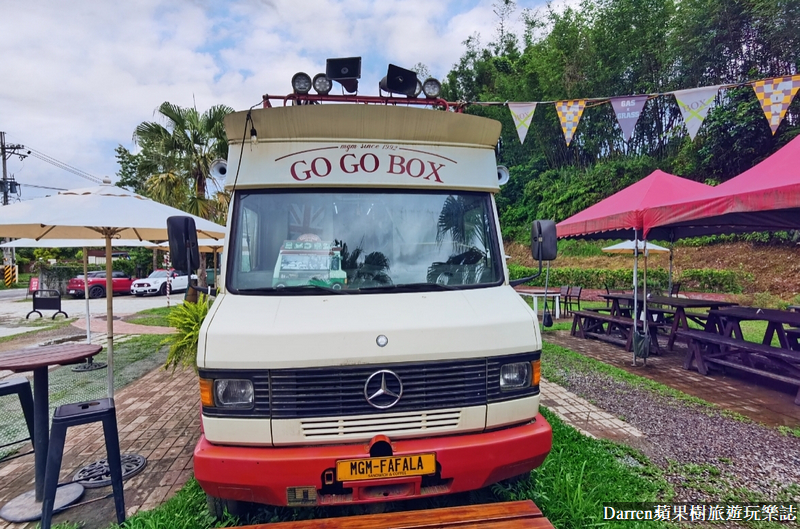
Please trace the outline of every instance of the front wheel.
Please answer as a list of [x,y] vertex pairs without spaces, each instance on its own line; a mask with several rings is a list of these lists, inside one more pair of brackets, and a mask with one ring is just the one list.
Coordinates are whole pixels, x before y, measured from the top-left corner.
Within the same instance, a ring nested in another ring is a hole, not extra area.
[[162,284],[159,290],[159,295],[163,295],[162,296],[167,294],[167,284],[165,283],[163,284]]
[[249,502],[219,498],[206,494],[208,510],[210,514],[219,520],[222,520],[226,511],[230,514],[238,517],[242,517],[248,513],[251,509],[253,504]]

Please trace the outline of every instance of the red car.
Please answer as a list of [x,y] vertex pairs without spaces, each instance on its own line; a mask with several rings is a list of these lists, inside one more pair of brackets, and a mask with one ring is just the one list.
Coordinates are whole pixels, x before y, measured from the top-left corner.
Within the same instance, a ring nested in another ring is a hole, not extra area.
[[[89,293],[89,298],[98,298],[105,297],[106,293],[106,271],[93,271],[88,273]],[[120,271],[112,271],[112,283],[114,295],[126,294],[130,294],[131,286],[134,279],[125,273]],[[84,298],[84,281],[82,275],[75,278],[70,279],[67,286],[67,293],[75,298]]]

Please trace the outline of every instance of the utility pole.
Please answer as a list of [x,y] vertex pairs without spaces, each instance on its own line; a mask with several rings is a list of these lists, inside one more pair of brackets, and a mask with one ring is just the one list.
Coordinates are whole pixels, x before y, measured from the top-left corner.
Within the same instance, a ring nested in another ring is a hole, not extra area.
[[[6,145],[5,132],[0,131],[0,158],[2,161],[2,190],[3,194],[2,201],[2,205],[5,206],[9,204],[9,193],[16,188],[16,183],[13,179],[9,180],[7,172],[7,160],[13,155],[19,156],[22,160],[27,156],[17,151],[25,149],[23,145],[16,144]],[[15,265],[15,254],[16,253],[4,248],[3,255],[3,265]],[[10,240],[7,237],[6,242]]]

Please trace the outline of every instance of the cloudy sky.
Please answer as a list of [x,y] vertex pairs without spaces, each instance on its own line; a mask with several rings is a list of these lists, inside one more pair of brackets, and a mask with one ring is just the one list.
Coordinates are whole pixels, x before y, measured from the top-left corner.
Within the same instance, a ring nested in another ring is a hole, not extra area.
[[[433,76],[443,78],[464,52],[463,40],[477,33],[483,45],[496,38],[493,0],[251,0],[229,1],[197,0],[132,0],[128,2],[5,0],[0,5],[0,131],[7,132],[6,143],[18,144],[99,178],[116,176],[115,147],[120,144],[134,151],[132,132],[139,123],[156,119],[153,112],[164,100],[182,106],[196,105],[200,112],[215,104],[225,104],[241,111],[259,102],[262,94],[288,94],[292,75],[301,70],[313,75],[325,70],[325,58],[363,56],[359,94],[377,95],[377,85],[390,62],[408,68],[423,62]],[[31,185],[73,189],[95,184],[31,155],[23,161],[11,156],[7,169],[22,185],[22,201],[54,192]],[[520,35],[522,9],[542,9],[545,0],[518,0],[511,22]]]

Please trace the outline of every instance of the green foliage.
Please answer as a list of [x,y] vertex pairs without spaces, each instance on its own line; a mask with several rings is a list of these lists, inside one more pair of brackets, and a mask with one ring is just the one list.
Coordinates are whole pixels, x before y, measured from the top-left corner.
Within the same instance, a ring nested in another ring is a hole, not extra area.
[[737,297],[737,303],[744,306],[767,308],[786,310],[791,303],[785,301],[779,297],[768,292],[758,292],[760,293],[747,294],[743,294]]
[[[633,281],[633,270],[619,269],[586,269],[566,267],[562,268],[550,268],[549,286],[573,285],[591,289],[603,289],[607,287],[613,289],[632,289]],[[668,272],[661,268],[647,270],[648,289],[663,290],[668,283]],[[509,263],[509,273],[512,280],[531,275],[539,270]],[[525,284],[532,286],[544,286],[545,273]],[[640,286],[643,286],[643,275],[640,271],[639,278]]]
[[603,503],[618,501],[632,501],[643,502],[664,500],[672,492],[657,468],[642,454],[632,449],[609,441],[592,439],[583,435],[543,408],[542,413],[551,425],[553,432],[553,448],[542,466],[532,472],[530,478],[509,487],[501,488],[501,495],[504,499],[513,501],[531,499],[538,505],[554,526],[566,529],[576,529],[601,525],[609,527],[662,527],[652,521],[641,524],[627,521],[618,525],[602,521]]
[[609,255],[602,251],[602,248],[613,244],[616,242],[590,240],[568,239],[562,239],[558,241],[558,255],[563,256],[588,257],[593,256]]
[[743,291],[743,282],[751,282],[755,279],[752,274],[747,272],[715,269],[687,269],[682,272],[678,280],[683,284],[682,290],[696,290],[708,292],[716,292],[739,293]]
[[[443,96],[451,100],[480,101],[540,101],[646,93],[665,93],[679,89],[740,82],[795,73],[800,62],[800,38],[793,22],[800,17],[800,1],[774,2],[760,0],[583,0],[578,7],[563,9],[554,5],[522,13],[525,28],[520,49],[505,23],[513,16],[514,1],[496,5],[497,39],[483,46],[476,34],[464,40],[465,52],[443,82]],[[800,98],[795,98],[776,134],[772,135],[751,86],[724,90],[694,140],[689,140],[678,106],[672,96],[659,96],[646,103],[630,140],[625,142],[610,105],[603,103],[586,107],[571,145],[567,146],[553,105],[540,105],[536,110],[524,144],[520,143],[510,114],[505,107],[468,107],[467,112],[502,122],[500,162],[509,166],[511,177],[496,199],[505,238],[526,243],[531,221],[540,217],[560,221],[637,181],[657,168],[699,181],[723,182],[753,166],[800,133]]]
[[191,366],[197,369],[196,358],[200,327],[209,310],[211,304],[206,295],[199,294],[197,303],[185,302],[179,305],[168,314],[167,319],[170,326],[176,328],[176,333],[167,336],[162,343],[170,345],[165,367],[174,370],[178,367],[186,367]]

